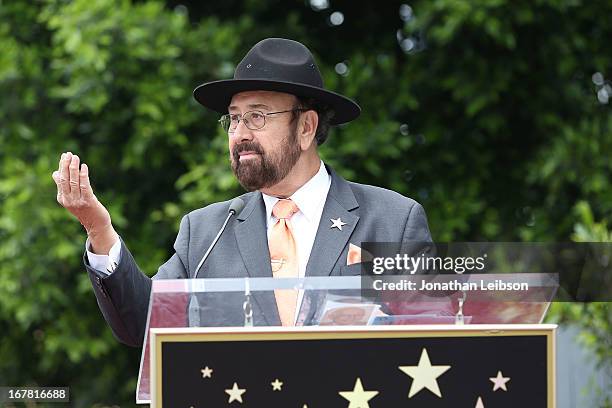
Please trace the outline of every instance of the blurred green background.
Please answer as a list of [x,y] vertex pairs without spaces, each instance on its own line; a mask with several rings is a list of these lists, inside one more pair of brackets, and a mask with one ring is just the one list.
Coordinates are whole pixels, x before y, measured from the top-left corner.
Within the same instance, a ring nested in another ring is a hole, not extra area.
[[[117,230],[127,242],[143,270],[151,275],[170,256],[181,215],[191,210],[241,193],[229,167],[226,137],[216,123],[217,115],[206,111],[193,100],[191,92],[201,82],[229,77],[248,48],[269,35],[290,38],[306,43],[316,56],[327,87],[356,99],[364,110],[359,120],[336,129],[320,150],[324,159],[349,180],[389,187],[424,204],[435,241],[611,241],[612,199],[612,45],[612,1],[549,0],[307,1],[123,1],[119,0],[33,1],[0,1],[0,385],[71,386],[71,406],[132,406],[140,352],[115,342],[99,311],[81,260],[86,236],[79,223],[57,204],[51,175],[63,151],[72,151],[88,163],[95,192],[111,212]],[[612,350],[610,311],[607,303],[581,305],[555,304],[547,320],[580,326],[582,341],[596,353],[600,365],[609,364]],[[601,406],[611,406],[604,390],[591,389]]]

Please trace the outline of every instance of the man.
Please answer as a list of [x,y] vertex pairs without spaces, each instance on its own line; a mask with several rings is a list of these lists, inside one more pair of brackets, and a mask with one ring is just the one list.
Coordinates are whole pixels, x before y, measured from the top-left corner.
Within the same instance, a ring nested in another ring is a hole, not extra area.
[[[195,89],[194,96],[201,105],[223,114],[220,122],[227,132],[231,166],[239,182],[248,192],[240,197],[246,205],[230,222],[198,274],[199,278],[286,277],[359,274],[359,255],[355,245],[365,241],[431,241],[424,209],[417,202],[385,189],[348,182],[322,163],[316,147],[326,140],[329,126],[348,122],[358,117],[360,109],[356,103],[343,96],[324,89],[320,73],[309,50],[302,44],[287,39],[270,38],[257,43],[238,65],[233,79],[205,83]],[[82,222],[88,234],[84,262],[102,312],[118,340],[137,347],[143,343],[151,280],[140,271],[126,245],[113,228],[108,211],[96,198],[90,186],[88,166],[80,163],[79,157],[68,152],[62,155],[58,170],[52,174],[58,189],[57,200]],[[195,210],[183,217],[174,247],[175,254],[160,267],[153,279],[192,278],[203,254],[213,241],[228,213],[231,200]],[[296,290],[257,295],[253,304],[254,325],[295,325],[300,300]],[[239,325],[243,317],[242,304],[227,298],[217,298],[222,307],[204,307],[204,325]]]

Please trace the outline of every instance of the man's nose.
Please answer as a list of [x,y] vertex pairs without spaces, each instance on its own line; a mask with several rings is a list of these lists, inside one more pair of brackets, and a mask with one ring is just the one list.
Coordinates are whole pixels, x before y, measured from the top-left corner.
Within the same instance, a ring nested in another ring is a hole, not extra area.
[[237,142],[248,141],[253,139],[252,130],[248,129],[245,123],[244,119],[240,120],[235,130],[234,129],[233,137]]

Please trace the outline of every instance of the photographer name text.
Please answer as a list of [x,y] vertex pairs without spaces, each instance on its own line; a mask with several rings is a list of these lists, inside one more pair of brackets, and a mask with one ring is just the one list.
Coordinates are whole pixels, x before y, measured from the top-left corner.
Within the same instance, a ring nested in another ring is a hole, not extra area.
[[394,282],[388,282],[381,279],[377,279],[372,282],[372,289],[379,291],[471,291],[529,291],[529,284],[525,282],[509,282],[499,279],[488,281],[481,280],[477,282],[463,282],[459,280],[452,280],[445,282],[433,282],[422,280],[416,282],[411,280],[404,279]]

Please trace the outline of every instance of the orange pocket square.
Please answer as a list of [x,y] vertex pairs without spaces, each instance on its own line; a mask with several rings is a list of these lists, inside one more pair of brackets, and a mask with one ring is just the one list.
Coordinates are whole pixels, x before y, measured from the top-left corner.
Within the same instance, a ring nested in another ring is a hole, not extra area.
[[361,249],[360,247],[350,243],[347,258],[347,266],[363,262],[372,260],[372,255],[367,251]]

